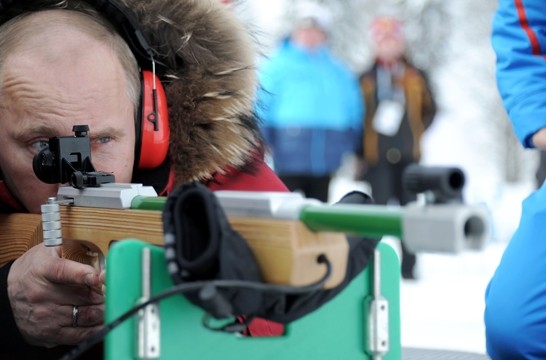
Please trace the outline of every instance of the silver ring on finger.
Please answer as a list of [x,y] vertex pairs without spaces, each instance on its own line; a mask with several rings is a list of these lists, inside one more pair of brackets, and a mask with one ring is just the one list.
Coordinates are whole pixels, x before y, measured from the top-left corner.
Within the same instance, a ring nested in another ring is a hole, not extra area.
[[78,319],[79,309],[78,305],[73,305],[72,314],[72,327],[78,327]]

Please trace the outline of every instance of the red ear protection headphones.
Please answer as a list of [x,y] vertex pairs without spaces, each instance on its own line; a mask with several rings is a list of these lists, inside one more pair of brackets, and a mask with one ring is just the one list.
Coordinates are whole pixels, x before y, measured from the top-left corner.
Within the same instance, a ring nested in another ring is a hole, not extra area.
[[169,128],[167,103],[165,93],[161,82],[157,76],[153,71],[141,70],[142,81],[140,115],[140,119],[136,123],[136,140],[135,163],[139,169],[152,169],[161,165],[167,157],[170,132]]
[[[135,166],[139,169],[152,169],[160,166],[166,159],[168,151],[170,132],[166,96],[161,82],[156,72],[156,65],[163,65],[154,59],[154,51],[149,45],[144,35],[139,29],[136,24],[120,7],[115,0],[85,0],[89,4],[107,18],[130,47],[141,69],[141,92],[140,107],[136,121]],[[21,0],[0,0],[0,19],[2,23],[22,13],[45,8],[43,1]],[[12,8],[17,8],[13,14],[9,13]]]

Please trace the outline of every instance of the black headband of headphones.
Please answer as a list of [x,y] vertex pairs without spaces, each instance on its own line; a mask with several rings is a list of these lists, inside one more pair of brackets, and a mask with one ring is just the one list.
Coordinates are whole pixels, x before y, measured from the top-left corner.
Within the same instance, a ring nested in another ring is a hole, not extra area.
[[[161,65],[154,57],[154,51],[145,36],[128,13],[122,9],[118,3],[114,0],[84,0],[84,2],[90,5],[106,18],[117,30],[119,34],[127,43],[131,49],[138,63],[143,69],[152,70],[154,63]],[[0,0],[0,25],[11,19],[23,13],[50,8],[54,8],[55,1],[31,0]]]

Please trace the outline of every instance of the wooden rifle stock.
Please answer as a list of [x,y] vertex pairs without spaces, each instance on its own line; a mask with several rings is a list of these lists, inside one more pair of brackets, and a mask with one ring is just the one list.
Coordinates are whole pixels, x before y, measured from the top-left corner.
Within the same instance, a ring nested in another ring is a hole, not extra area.
[[[333,272],[325,287],[330,288],[340,283],[345,275],[348,252],[348,244],[344,234],[335,232],[312,232],[301,221],[263,218],[228,217],[233,229],[240,233],[250,246],[260,267],[264,281],[275,284],[304,285],[320,280],[325,274],[325,266],[316,262],[317,256],[324,253],[332,264]],[[124,210],[71,206],[61,206],[61,214],[63,239],[77,241],[63,241],[63,257],[97,266],[97,254],[101,257],[106,255],[111,244],[116,241],[131,238],[139,239],[149,243],[159,245],[163,244],[163,228],[160,211],[142,210]],[[0,264],[16,259],[33,246],[42,243],[42,231],[41,214],[12,214],[0,214]]]

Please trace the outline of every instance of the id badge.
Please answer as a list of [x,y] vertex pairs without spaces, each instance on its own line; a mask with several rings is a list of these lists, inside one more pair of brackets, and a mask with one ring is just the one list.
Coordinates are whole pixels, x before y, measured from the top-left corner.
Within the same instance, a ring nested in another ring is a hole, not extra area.
[[376,111],[373,121],[373,126],[376,131],[381,134],[388,136],[394,136],[398,131],[400,127],[404,114],[404,106],[399,102],[391,100],[384,100],[380,102],[380,103]]

